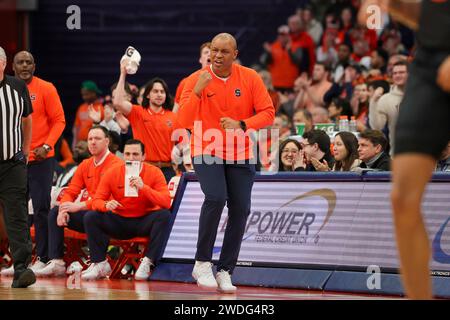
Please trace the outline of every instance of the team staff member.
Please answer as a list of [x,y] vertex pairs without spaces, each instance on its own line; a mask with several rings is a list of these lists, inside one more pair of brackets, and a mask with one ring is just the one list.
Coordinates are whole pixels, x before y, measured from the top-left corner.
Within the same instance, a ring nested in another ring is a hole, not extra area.
[[31,145],[28,167],[28,180],[29,194],[32,200],[33,206],[33,221],[35,229],[36,254],[38,258],[32,268],[35,271],[45,266],[48,259],[48,213],[50,210],[51,190],[56,161],[54,158],[54,147],[65,128],[65,120],[63,108],[57,91],[53,84],[34,76],[35,68],[35,61],[31,53],[23,51],[15,55],[13,63],[13,69],[16,77],[21,79],[26,82],[30,95],[34,111],[32,115],[33,125]]
[[[179,123],[186,128],[194,126],[191,148],[193,152],[195,170],[205,197],[200,216],[196,260],[192,275],[200,286],[220,289],[225,292],[233,292],[237,289],[232,284],[230,275],[233,271],[238,257],[247,218],[250,211],[250,200],[256,165],[250,163],[253,156],[249,144],[249,137],[245,136],[245,145],[238,145],[235,149],[234,142],[225,140],[225,130],[234,133],[241,141],[247,129],[258,129],[272,124],[274,119],[274,106],[261,78],[255,71],[234,63],[238,53],[236,41],[232,35],[223,33],[216,36],[211,43],[211,65],[192,74],[187,80],[181,99],[181,107],[177,114]],[[217,282],[213,277],[211,260],[213,248],[221,215],[226,201],[228,208],[228,220],[225,232],[222,250],[217,267]],[[219,137],[212,142],[203,139],[203,130],[214,129],[222,134],[223,140]],[[244,160],[240,165],[236,160]],[[196,141],[201,141],[199,146]]]
[[101,181],[93,201],[93,209],[98,211],[91,211],[87,213],[84,220],[92,264],[81,276],[83,280],[95,280],[109,275],[111,271],[110,266],[106,259],[109,236],[118,239],[130,239],[134,237],[150,237],[150,243],[135,275],[135,280],[147,280],[150,275],[152,269],[158,262],[167,233],[167,229],[170,217],[169,208],[171,204],[170,194],[163,174],[157,167],[144,163],[145,157],[145,148],[140,140],[127,140],[124,149],[124,160],[129,161],[140,161],[140,171],[139,176],[130,178],[130,186],[138,189],[138,197],[128,197],[124,195],[125,172],[125,164],[121,164],[107,171]]
[[0,171],[0,213],[0,217],[4,222],[14,263],[14,276],[12,288],[25,288],[37,281],[32,270],[27,267],[31,261],[32,246],[28,221],[26,192],[27,188],[27,177],[26,158],[30,147],[32,126],[31,114],[33,110],[26,84],[21,80],[5,75],[4,71],[6,67],[7,59],[4,49],[0,47],[0,125]]
[[173,107],[173,99],[169,93],[168,87],[164,80],[157,78],[152,79],[147,85],[144,92],[142,106],[133,104],[125,99],[124,89],[126,76],[125,62],[120,69],[120,76],[116,90],[116,94],[113,98],[113,105],[126,116],[130,123],[133,133],[133,137],[143,142],[145,146],[146,162],[155,166],[159,167],[162,171],[168,183],[175,174],[172,164],[171,158],[171,154],[174,144],[171,138],[173,130],[176,128],[176,116],[171,110]]
[[[108,148],[110,140],[107,129],[98,125],[94,125],[90,130],[88,134],[88,148],[92,157],[81,162],[74,174],[69,185],[61,199],[59,208],[58,205],[51,210],[48,218],[49,230],[48,236],[49,242],[49,258],[51,259],[44,268],[36,271],[36,276],[61,276],[65,275],[65,262],[63,261],[64,251],[64,227],[83,233],[85,232],[83,218],[87,210],[92,210],[92,198],[96,191],[102,176],[107,169],[118,164],[122,163],[122,160],[110,152]],[[87,195],[82,197],[80,202],[75,201],[84,190],[86,189]]]

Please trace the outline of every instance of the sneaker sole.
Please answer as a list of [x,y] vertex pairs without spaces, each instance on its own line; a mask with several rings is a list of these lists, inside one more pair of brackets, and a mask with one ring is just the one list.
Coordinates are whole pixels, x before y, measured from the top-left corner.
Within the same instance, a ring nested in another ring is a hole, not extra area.
[[226,290],[227,289],[222,289],[219,287],[218,286],[217,290],[219,293],[226,294],[235,294],[237,291],[237,287],[236,289],[232,289]]
[[12,288],[26,288],[30,286],[36,282],[36,277],[34,273],[25,271],[23,275],[17,280],[13,281]]

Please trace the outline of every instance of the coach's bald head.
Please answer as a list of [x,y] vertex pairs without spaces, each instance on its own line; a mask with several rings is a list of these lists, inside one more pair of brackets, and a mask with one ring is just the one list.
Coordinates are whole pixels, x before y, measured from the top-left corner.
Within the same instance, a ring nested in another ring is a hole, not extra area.
[[226,33],[220,33],[214,37],[211,43],[211,56],[212,66],[214,73],[220,77],[228,77],[231,73],[232,65],[236,58],[238,54],[237,45],[236,39],[230,34]]

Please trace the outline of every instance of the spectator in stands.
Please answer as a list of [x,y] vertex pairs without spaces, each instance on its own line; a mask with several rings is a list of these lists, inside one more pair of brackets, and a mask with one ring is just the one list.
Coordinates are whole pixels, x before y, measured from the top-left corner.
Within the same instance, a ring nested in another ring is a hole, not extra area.
[[382,95],[388,93],[390,90],[390,83],[385,80],[380,80],[382,79],[378,80],[375,80],[368,82],[367,87],[368,85],[369,104],[369,108],[370,106],[371,100],[373,99],[375,92],[379,87],[380,89],[378,93],[379,94],[381,93]]
[[367,128],[369,105],[369,101],[368,88],[366,83],[362,83],[356,85],[354,89],[352,98],[350,100],[350,105],[352,109],[352,113],[355,115],[357,127],[357,132],[363,132]]
[[100,112],[96,112],[91,105],[88,109],[89,111],[89,116],[95,125],[96,124],[100,125],[106,128],[110,131],[114,131],[118,134],[120,134],[122,130],[118,123],[114,120],[115,116],[115,114],[114,110],[112,106],[112,101],[110,100],[106,100],[103,105],[104,107],[104,117],[102,121],[100,117]]
[[371,57],[371,68],[378,69],[380,70],[382,74],[385,74],[387,69],[387,65],[389,57],[388,53],[383,49],[382,48],[378,48],[372,52]]
[[144,93],[143,106],[135,105],[124,99],[125,87],[125,81],[127,73],[125,68],[125,64],[122,63],[120,67],[120,76],[116,90],[116,94],[113,98],[113,103],[115,108],[126,116],[132,127],[134,137],[144,142],[146,149],[145,153],[147,158],[146,162],[160,168],[164,174],[168,183],[175,174],[171,160],[171,155],[174,144],[171,138],[173,132],[176,128],[176,115],[171,111],[173,107],[173,99],[170,94],[168,87],[165,81],[159,78],[153,78],[148,84]]
[[353,133],[349,132],[340,132],[335,135],[334,141],[334,145],[333,149],[335,162],[333,169],[333,171],[357,171],[357,168],[361,165],[361,160],[359,160],[358,147],[358,141],[356,137]]
[[297,156],[301,150],[301,145],[299,141],[292,139],[286,139],[280,143],[279,149],[277,153],[278,155],[278,163],[272,166],[271,171],[286,172],[294,172],[293,164]]
[[13,62],[13,68],[16,78],[22,79],[27,85],[30,94],[33,110],[31,116],[33,125],[29,159],[28,160],[28,190],[33,206],[33,221],[35,228],[36,255],[38,258],[31,268],[36,273],[38,269],[42,268],[48,260],[48,225],[47,221],[50,208],[50,203],[51,187],[53,183],[53,176],[56,162],[54,158],[54,147],[64,130],[66,124],[65,120],[64,111],[57,91],[53,84],[34,76],[35,68],[35,60],[31,53],[25,51],[21,51],[15,55]]
[[335,64],[333,68],[334,70],[334,81],[335,83],[339,83],[344,76],[344,72],[346,68],[350,65],[352,61],[351,56],[352,56],[353,48],[350,44],[345,43],[341,43],[338,47],[337,55],[338,59],[336,64]]
[[66,271],[64,258],[64,227],[80,232],[85,233],[85,229],[83,221],[85,215],[88,210],[92,210],[92,201],[91,197],[95,194],[101,178],[107,169],[117,164],[123,163],[122,161],[108,150],[109,141],[108,130],[101,126],[96,125],[91,127],[88,136],[88,149],[92,156],[81,163],[76,170],[71,180],[60,201],[60,205],[53,208],[48,215],[49,230],[48,235],[49,242],[48,253],[50,260],[44,268],[36,271],[36,276],[64,276]]
[[387,67],[387,75],[389,79],[392,79],[392,74],[393,68],[396,63],[400,61],[407,61],[407,57],[405,55],[397,54],[396,54],[389,57]]
[[295,80],[298,76],[300,70],[308,70],[309,65],[305,63],[308,62],[308,52],[303,47],[299,47],[294,51],[292,47],[292,41],[289,32],[289,26],[283,25],[278,28],[278,35],[276,40],[272,43],[265,42],[263,46],[264,48],[264,52],[261,56],[260,60],[261,64],[267,68],[272,77],[272,83],[276,90],[283,92],[292,92]]
[[393,85],[389,93],[383,94],[383,89],[380,88],[375,90],[370,102],[369,115],[369,123],[371,128],[375,130],[382,130],[387,123],[389,130],[390,154],[393,155],[394,150],[395,126],[398,118],[399,106],[403,98],[406,83],[408,76],[408,63],[405,61],[399,61],[394,65],[393,72]]
[[[308,110],[304,109],[300,109],[295,112],[293,118],[293,129],[297,130],[297,126],[302,123],[306,125],[305,126],[304,132],[308,132],[312,130],[313,128],[313,120],[312,115]],[[297,133],[296,130],[295,132],[294,134],[298,134]]]
[[[202,69],[211,64],[210,51],[211,42],[204,42],[200,47],[199,53],[200,55],[198,62],[200,63]],[[180,102],[181,94],[185,84],[187,77],[186,77],[182,79],[177,87],[176,92],[175,99],[175,104],[173,110],[176,113],[178,110]]]
[[104,110],[103,106],[99,99],[99,95],[102,93],[95,82],[88,80],[81,83],[81,95],[83,102],[78,108],[76,112],[75,119],[73,126],[73,136],[72,147],[74,147],[78,141],[83,140],[87,140],[88,135],[89,131],[93,124],[92,120],[89,116],[89,107],[91,104],[93,110],[100,112],[100,119],[102,119]]
[[337,29],[333,28],[334,29],[327,29],[324,34],[322,43],[317,49],[316,53],[317,61],[322,61],[327,65],[332,66],[336,65],[338,61],[338,54],[335,48],[337,39],[337,35],[338,33]]
[[339,98],[334,98],[328,106],[328,115],[330,119],[330,123],[331,122],[335,124],[335,131],[338,131],[339,127],[339,123],[340,117],[344,115],[349,118],[353,115],[352,114],[351,108],[348,100],[347,99]]
[[298,15],[293,15],[288,18],[288,24],[290,32],[292,45],[291,44],[291,49],[294,53],[300,48],[301,48],[308,53],[303,55],[302,59],[306,60],[301,63],[302,67],[299,72],[301,73],[305,72],[311,75],[316,61],[315,54],[315,47],[314,42],[310,35],[305,31],[305,26],[301,19]]
[[450,172],[450,140],[445,150],[443,151],[439,161],[437,163],[435,171],[439,171]]
[[331,122],[329,117],[328,110],[322,107],[314,107],[311,111],[312,118],[313,122],[313,125],[320,123],[329,123]]
[[305,25],[306,32],[310,35],[316,45],[319,45],[322,36],[323,30],[322,25],[314,18],[314,14],[312,6],[308,5],[301,10],[300,17]]
[[301,142],[302,150],[297,156],[293,165],[294,167],[294,171],[327,171],[332,168],[334,164],[334,160],[331,154],[330,145],[330,138],[325,131],[314,129],[309,132],[303,134],[303,141]]
[[368,129],[360,134],[359,139],[359,146],[358,148],[359,158],[362,162],[360,165],[361,168],[367,168],[380,171],[390,171],[390,165],[391,159],[388,154],[384,152],[388,144],[387,139],[381,131]]
[[381,47],[387,52],[389,56],[390,56],[407,52],[406,51],[406,49],[402,42],[401,34],[397,28],[386,28],[380,36]]
[[279,130],[279,139],[282,140],[286,139],[287,137],[291,135],[291,132],[292,124],[287,116],[283,114],[278,114],[280,115],[275,116],[272,128],[275,129]]
[[[131,177],[128,182],[125,176],[125,162],[113,167],[106,171],[98,187],[94,197],[92,206],[95,211],[89,211],[84,218],[84,222],[90,252],[91,266],[81,274],[81,280],[94,280],[104,278],[110,274],[111,268],[106,258],[110,237],[122,240],[138,237],[148,237],[150,242],[143,258],[134,276],[136,280],[147,280],[152,270],[159,260],[162,254],[162,248],[167,236],[170,217],[170,205],[171,201],[165,178],[159,168],[145,163],[145,147],[140,140],[128,140],[125,145],[124,156],[125,161],[138,161],[140,165],[140,174],[136,177]],[[138,192],[138,197],[129,197],[124,194],[124,183],[127,183]]]
[[328,79],[329,75],[330,68],[322,62],[318,62],[314,67],[313,76],[311,80],[307,80],[305,74],[298,78],[298,82],[301,89],[297,98],[296,99],[296,109],[302,108],[306,108],[310,111],[315,107],[325,107],[324,96],[327,91],[331,88],[332,84]]

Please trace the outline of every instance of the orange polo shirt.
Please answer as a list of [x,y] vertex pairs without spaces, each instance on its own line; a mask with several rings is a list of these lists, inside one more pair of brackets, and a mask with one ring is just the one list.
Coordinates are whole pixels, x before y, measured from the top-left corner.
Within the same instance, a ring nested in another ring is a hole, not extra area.
[[[89,115],[88,109],[89,105],[88,103],[83,103],[78,107],[75,118],[74,126],[77,130],[76,141],[80,141],[83,140],[87,141],[89,130],[94,124]],[[102,120],[104,116],[104,106],[98,101],[93,103],[93,106],[96,111],[100,111]]]
[[139,217],[149,214],[154,211],[170,208],[171,202],[170,194],[163,174],[159,168],[145,163],[144,163],[140,173],[144,186],[138,193],[138,197],[125,197],[124,193],[125,189],[124,185],[125,181],[125,165],[123,164],[110,169],[105,173],[95,194],[92,206],[94,210],[104,212],[108,211],[105,206],[107,202],[111,197],[122,205],[115,209],[113,212],[121,216],[130,218]]
[[32,103],[33,108],[32,119],[32,138],[30,148],[29,160],[30,162],[35,160],[35,156],[32,150],[45,144],[51,146],[52,150],[48,153],[47,157],[54,157],[54,146],[64,130],[65,126],[65,120],[64,111],[57,91],[53,84],[34,76],[31,82],[27,85]]
[[[102,177],[106,171],[108,169],[124,162],[121,159],[108,151],[108,152],[103,162],[101,161],[99,165],[95,165],[94,161],[94,157],[82,161],[76,170],[60,202],[74,202],[83,189],[87,189],[87,191],[91,198],[95,193]],[[86,202],[88,210],[92,210],[92,198]]]
[[[228,139],[225,130],[220,127],[220,118],[227,117],[232,119],[245,121],[247,128],[256,130],[273,124],[275,110],[269,94],[260,76],[253,70],[233,63],[230,77],[225,81],[217,77],[209,66],[190,75],[187,79],[181,98],[180,109],[177,114],[179,124],[186,128],[194,127],[191,139],[191,150],[193,157],[203,154],[212,155],[227,160],[240,160],[253,158],[252,145],[248,136],[241,130],[228,130]],[[192,91],[202,70],[207,70],[212,76],[212,80],[202,92],[200,98]],[[246,142],[238,144],[239,148],[233,143],[237,140]],[[233,133],[237,138],[233,137]]]
[[131,110],[127,117],[130,123],[133,133],[134,138],[140,140],[144,143],[145,147],[146,161],[159,162],[171,162],[171,154],[174,144],[171,140],[172,133],[176,126],[176,115],[171,111],[163,109],[157,113],[153,112],[150,107],[146,108],[139,105],[133,105]]

